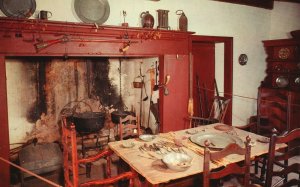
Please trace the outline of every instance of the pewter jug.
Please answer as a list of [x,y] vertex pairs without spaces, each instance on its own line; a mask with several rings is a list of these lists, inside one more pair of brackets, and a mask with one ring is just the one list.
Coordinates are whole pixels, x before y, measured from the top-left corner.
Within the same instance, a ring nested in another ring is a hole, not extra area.
[[145,11],[147,12],[142,12],[140,15],[143,29],[144,28],[153,28],[154,24],[154,20],[153,16],[148,12],[150,11]]
[[188,29],[188,21],[187,17],[186,17],[184,12],[182,11],[184,10],[177,10],[176,13],[178,15],[180,15],[179,20],[179,30],[181,31],[185,31],[185,33]]

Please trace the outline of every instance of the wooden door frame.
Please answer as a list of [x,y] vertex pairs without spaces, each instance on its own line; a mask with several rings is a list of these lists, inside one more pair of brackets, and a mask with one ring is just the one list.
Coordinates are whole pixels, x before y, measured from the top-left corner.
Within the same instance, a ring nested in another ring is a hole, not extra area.
[[[0,156],[4,159],[8,159],[9,157],[9,132],[8,119],[6,114],[8,113],[7,104],[7,97],[6,76],[6,72],[5,57],[2,55],[0,55],[0,73],[1,77],[5,77],[4,79],[0,77],[0,101],[1,105],[0,109],[0,113],[5,115],[0,115],[0,129],[1,127],[0,134],[0,138],[1,136],[0,143]],[[0,184],[9,186],[9,184],[10,180],[8,170],[9,172],[9,166],[6,162],[0,161],[0,169],[1,167],[0,174]]]
[[[189,51],[192,51],[192,44],[195,43],[224,43],[224,95],[226,98],[230,98],[232,102],[233,86],[233,37],[212,36],[196,35],[191,35],[190,38],[189,47]],[[228,107],[227,114],[225,118],[224,123],[228,124],[232,124],[232,103],[231,101]]]

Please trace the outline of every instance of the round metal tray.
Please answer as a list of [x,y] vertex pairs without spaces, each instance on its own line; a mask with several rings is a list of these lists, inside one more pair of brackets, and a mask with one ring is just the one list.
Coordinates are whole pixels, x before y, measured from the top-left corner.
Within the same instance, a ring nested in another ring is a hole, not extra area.
[[235,143],[242,147],[244,147],[244,144],[242,140],[238,137],[223,133],[199,133],[190,137],[190,140],[194,143],[200,146],[205,147],[204,142],[207,140],[212,143],[209,146],[209,148],[218,149],[222,149],[226,147],[228,145],[232,143]]
[[86,23],[95,23],[99,25],[103,24],[108,18],[110,13],[110,8],[109,4],[107,0],[75,0],[74,3],[74,5],[75,11],[80,20]]
[[36,9],[36,1],[34,0],[0,0],[0,8],[1,10],[5,15],[9,17],[22,18],[27,18],[31,16],[32,16]]

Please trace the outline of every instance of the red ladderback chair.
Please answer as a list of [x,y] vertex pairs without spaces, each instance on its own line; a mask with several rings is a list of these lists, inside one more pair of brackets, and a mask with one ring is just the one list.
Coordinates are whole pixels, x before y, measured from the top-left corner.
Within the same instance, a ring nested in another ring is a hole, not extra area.
[[124,118],[120,118],[119,123],[119,134],[120,140],[123,140],[123,138],[137,137],[141,134],[141,130],[139,122],[139,118],[136,116],[129,115]]
[[[273,177],[282,177],[277,183],[281,185],[273,184],[273,185],[290,187],[291,186],[300,186],[300,165],[299,161],[289,165],[289,160],[293,158],[298,159],[300,158],[300,148],[299,144],[300,136],[300,127],[289,132],[284,135],[279,136],[275,134],[271,136],[269,147],[268,161],[267,166],[266,187],[272,187],[272,182]],[[281,150],[278,154],[275,150],[277,144],[282,144],[283,142],[289,146],[284,150]],[[290,173],[298,174],[298,177],[288,178]],[[276,165],[277,169],[274,167]]]
[[[207,141],[205,141],[204,159],[203,172],[203,185],[204,187],[208,187],[213,186],[210,184],[210,180],[215,179],[221,179],[226,176],[233,174],[240,174],[244,175],[244,178],[242,186],[246,187],[251,186],[250,181],[250,164],[251,146],[249,145],[250,141],[250,137],[247,137],[246,140],[245,144],[245,148],[243,148],[238,145],[234,143],[230,144],[226,147],[223,149],[219,151],[210,151],[209,147],[210,143]],[[220,170],[214,171],[212,171],[210,167],[210,163],[214,161],[219,161],[225,157],[232,154],[244,155],[245,158],[243,166],[238,165],[237,163],[233,163],[229,164]]]
[[[121,180],[128,179],[130,182],[130,186],[133,186],[133,181],[138,175],[133,171],[125,172],[116,176],[111,176],[111,158],[110,156],[114,153],[108,149],[100,151],[100,152],[92,156],[80,159],[78,158],[77,151],[77,147],[76,132],[75,127],[73,123],[68,124],[66,118],[62,116],[62,140],[63,150],[64,166],[64,170],[65,186],[68,187],[91,186],[100,185],[104,185],[113,184]],[[93,162],[98,160],[102,158],[106,158],[107,162],[106,167],[106,174],[107,178],[103,179],[89,181],[81,183],[79,180],[79,175],[78,170],[79,164],[84,164]]]

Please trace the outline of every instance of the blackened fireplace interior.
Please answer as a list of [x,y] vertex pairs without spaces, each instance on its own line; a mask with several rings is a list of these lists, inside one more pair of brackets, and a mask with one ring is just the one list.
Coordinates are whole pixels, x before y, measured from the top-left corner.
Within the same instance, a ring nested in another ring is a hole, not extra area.
[[[158,123],[150,109],[150,103],[157,103],[158,97],[158,91],[153,91],[153,87],[157,80],[158,75],[157,58],[119,58],[97,57],[16,57],[16,58],[6,58],[7,89],[8,97],[9,135],[11,148],[23,142],[27,142],[35,138],[40,142],[49,142],[60,141],[60,118],[62,113],[66,114],[90,111],[97,112],[106,112],[104,127],[110,127],[114,125],[111,121],[110,115],[113,111],[120,110],[129,111],[141,117],[141,125],[146,128],[150,127],[154,133],[158,131]],[[144,87],[136,88],[133,83],[144,81]],[[111,139],[114,139],[114,131],[103,131],[103,133],[109,134]]]

